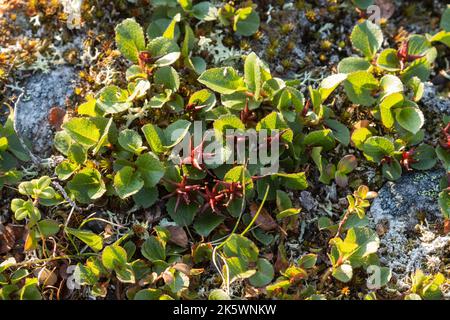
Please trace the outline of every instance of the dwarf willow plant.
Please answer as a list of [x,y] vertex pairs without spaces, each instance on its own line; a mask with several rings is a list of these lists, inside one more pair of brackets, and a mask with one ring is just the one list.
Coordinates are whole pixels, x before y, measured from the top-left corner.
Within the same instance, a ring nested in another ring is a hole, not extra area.
[[[316,287],[307,284],[308,278],[317,271],[315,254],[306,254],[294,263],[287,262],[283,236],[274,231],[288,232],[296,227],[301,209],[292,203],[288,192],[308,189],[314,173],[307,169],[313,162],[317,167],[319,183],[330,184],[333,180],[342,188],[347,187],[358,164],[356,156],[360,151],[367,160],[379,164],[385,177],[395,181],[404,170],[433,168],[438,158],[448,165],[448,125],[444,131],[444,143],[436,151],[432,146],[422,143],[424,118],[418,104],[437,52],[431,43],[447,41],[448,25],[441,23],[443,31],[434,36],[413,35],[398,48],[381,50],[383,39],[381,28],[367,21],[357,25],[351,35],[352,45],[362,55],[344,59],[338,66],[338,73],[325,78],[318,87],[298,88],[298,82],[273,77],[269,67],[253,52],[246,56],[242,71],[230,66],[208,68],[204,59],[195,55],[196,39],[190,24],[192,20],[209,21],[212,8],[208,2],[193,4],[190,0],[153,0],[154,10],[151,23],[145,31],[134,19],[125,19],[115,29],[115,38],[118,49],[129,64],[121,86],[108,85],[77,108],[77,115],[66,121],[55,137],[54,146],[65,158],[55,168],[55,176],[64,186],[55,192],[48,176],[19,184],[20,197],[10,203],[16,220],[26,220],[30,231],[27,249],[44,248],[48,237],[58,235],[68,240],[65,244],[75,254],[69,258],[90,257],[76,265],[75,275],[79,284],[89,286],[93,296],[106,297],[109,285],[116,280],[127,285],[125,294],[128,299],[190,299],[198,297],[189,289],[211,262],[217,267],[225,289],[211,292],[210,299],[229,298],[230,285],[245,278],[251,286],[264,289],[273,297],[320,299]],[[376,233],[368,227],[365,211],[374,195],[367,187],[361,186],[346,198],[349,204],[338,224],[327,218],[319,218],[319,229],[332,233],[328,255],[331,267],[324,274],[344,283],[351,282],[355,269],[379,268],[381,276],[376,289],[386,284],[390,278],[390,270],[381,266],[376,253],[380,242]],[[208,156],[207,148],[214,142],[227,140],[227,128],[243,134],[249,129],[268,134],[264,144],[279,143],[279,172],[264,175],[265,163],[240,163],[229,161],[233,150],[224,150],[222,163],[211,163],[199,161]],[[152,208],[162,209],[171,220],[152,227],[135,225],[114,241],[87,228],[90,218],[77,223],[68,220],[75,211],[78,219],[86,208],[98,207],[131,212]],[[250,35],[258,31],[259,19],[254,6],[246,3],[238,8],[226,3],[218,12],[219,21],[241,35]],[[374,126],[362,126],[352,132],[335,111],[332,95],[340,84],[350,103],[367,111]],[[21,264],[9,262],[0,264],[0,280],[9,289],[0,291],[2,297],[14,295],[37,297],[35,278],[28,278],[21,289],[16,286],[14,268]],[[70,207],[71,212],[63,228],[54,221],[41,219],[41,208],[48,205]],[[0,156],[15,153],[13,132],[4,126],[0,140]],[[213,140],[197,142],[189,137],[194,131],[193,121],[198,121],[203,129],[213,129]],[[269,248],[278,242],[279,264],[276,269],[257,243]],[[331,163],[328,157],[338,146],[344,148],[351,145],[358,150]],[[184,140],[189,142],[189,152],[176,161],[170,155]],[[448,210],[448,185],[439,199]],[[274,208],[276,221],[264,207]],[[191,255],[185,254],[190,244]]]
[[14,185],[21,181],[23,177],[22,171],[18,170],[19,164],[21,162],[25,162],[30,160],[29,154],[24,148],[14,129],[13,122],[14,113],[11,111],[4,125],[0,125],[0,192],[5,185]]

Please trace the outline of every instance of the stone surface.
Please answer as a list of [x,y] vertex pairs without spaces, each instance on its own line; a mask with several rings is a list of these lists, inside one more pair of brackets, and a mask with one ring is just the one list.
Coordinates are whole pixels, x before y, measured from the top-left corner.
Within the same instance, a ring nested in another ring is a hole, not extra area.
[[403,175],[400,179],[395,182],[388,182],[382,187],[378,193],[378,197],[374,200],[371,209],[372,216],[383,216],[387,214],[394,216],[409,215],[413,215],[419,212],[423,212],[437,217],[440,213],[437,201],[437,197],[439,192],[439,181],[444,174],[444,170],[436,170],[421,172],[419,171]]
[[32,152],[40,156],[49,156],[53,140],[53,130],[48,121],[49,110],[53,107],[59,107],[65,109],[65,99],[73,93],[73,86],[72,81],[75,77],[75,72],[72,67],[62,66],[57,69],[52,70],[48,73],[37,73],[31,76],[25,81],[24,86],[25,93],[15,110],[15,120],[18,133],[31,141]]
[[[374,200],[368,215],[371,227],[377,230],[380,237],[380,248],[378,252],[382,263],[391,269],[396,280],[398,289],[407,290],[410,286],[410,274],[419,268],[429,273],[437,273],[445,264],[444,258],[450,250],[450,235],[441,235],[435,225],[441,218],[438,202],[439,181],[444,174],[443,170],[439,169],[425,172],[415,172],[405,175],[395,182],[389,182],[384,185],[379,192],[379,196]],[[425,222],[419,222],[419,213],[425,213]]]
[[450,99],[443,97],[438,94],[435,86],[430,82],[425,83],[424,94],[422,99],[421,104],[430,110],[434,112],[443,114],[450,115]]

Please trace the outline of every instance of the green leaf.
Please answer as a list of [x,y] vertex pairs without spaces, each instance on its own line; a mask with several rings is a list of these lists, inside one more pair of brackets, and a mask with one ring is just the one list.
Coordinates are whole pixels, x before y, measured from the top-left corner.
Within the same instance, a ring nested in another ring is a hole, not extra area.
[[403,128],[412,133],[415,134],[423,127],[425,121],[424,116],[422,112],[419,108],[413,107],[406,107],[396,111],[396,120]]
[[166,144],[164,134],[162,130],[157,126],[152,124],[145,124],[141,129],[152,151],[157,154],[161,154],[162,153],[166,150],[165,145]]
[[383,76],[380,81],[381,93],[380,100],[382,100],[386,98],[386,97],[395,93],[403,93],[404,89],[404,87],[402,81],[397,77],[393,75],[387,75]]
[[[163,18],[159,19],[157,19],[152,21],[148,26],[146,30],[146,33],[149,39],[153,39],[155,38],[162,37],[163,35],[168,29],[172,21],[171,19]],[[180,35],[180,29],[178,25],[179,24],[175,24],[174,29],[174,35],[173,39],[176,41],[179,39]]]
[[422,144],[415,149],[414,148],[413,159],[417,162],[412,162],[411,165],[412,168],[418,170],[428,170],[434,167],[437,161],[436,153],[434,148],[431,146],[426,144]]
[[443,14],[442,15],[440,23],[440,28],[446,31],[446,32],[450,32],[450,5],[447,5],[447,6]]
[[235,257],[242,259],[248,262],[257,262],[258,258],[259,251],[257,247],[252,241],[245,237],[241,235],[236,234],[232,234],[227,240],[223,247],[223,251],[227,258]]
[[216,97],[210,90],[206,89],[205,89],[200,90],[195,92],[190,96],[188,104],[190,104],[198,106],[207,106],[202,109],[208,111],[212,109],[216,104]]
[[384,156],[390,156],[395,150],[394,143],[393,145],[392,141],[384,137],[375,136],[373,137],[369,137],[364,143],[363,147],[364,155],[370,160],[375,162],[380,163]]
[[59,224],[57,221],[48,219],[46,219],[38,222],[39,230],[43,237],[47,238],[48,237],[56,234],[59,230],[60,229]]
[[195,221],[193,226],[195,230],[199,235],[204,237],[208,237],[210,233],[224,221],[224,217],[223,217],[211,212],[206,212],[202,214],[195,220]]
[[247,57],[245,61],[244,68],[245,79],[245,83],[247,87],[250,92],[254,93],[254,99],[257,100],[259,99],[262,83],[260,61],[256,54],[252,51]]
[[91,119],[87,118],[83,118],[73,118],[63,125],[64,130],[69,134],[72,139],[81,144],[88,147],[92,146],[96,144],[100,138],[100,130]]
[[353,275],[353,269],[351,265],[349,264],[344,264],[338,267],[334,268],[332,273],[333,277],[342,282],[346,283],[350,281],[352,279]]
[[322,102],[324,102],[328,97],[336,88],[337,86],[343,82],[347,78],[347,74],[343,73],[339,73],[327,77],[327,78],[323,79],[320,85],[319,89],[321,97]]
[[249,279],[250,284],[255,287],[262,287],[267,285],[273,280],[274,276],[274,269],[272,265],[268,260],[263,258],[259,258],[257,262],[257,267],[256,265],[257,272],[252,276]]
[[245,126],[239,118],[234,115],[223,115],[218,119],[214,121],[213,126],[215,130],[217,136],[221,136],[225,134],[227,129],[238,130],[245,130]]
[[174,40],[176,40],[175,35],[176,37],[176,27],[178,22],[180,22],[181,18],[181,16],[178,12],[173,18],[168,26],[164,32],[162,36],[169,39]]
[[143,244],[141,250],[142,255],[147,259],[152,262],[154,262],[158,260],[163,260],[163,262],[166,258],[165,245],[162,241],[157,238],[153,236],[150,236]]
[[290,209],[283,210],[276,214],[276,218],[277,220],[281,220],[287,217],[294,216],[294,215],[298,215],[301,211],[301,209],[292,208],[288,208]]
[[395,120],[394,118],[394,114],[392,110],[394,108],[400,107],[402,106],[404,102],[404,98],[403,94],[399,93],[393,93],[382,100],[380,104],[380,110],[381,118],[383,125],[387,128],[392,128],[394,124]]
[[119,133],[118,141],[121,147],[125,149],[125,150],[133,153],[138,154],[144,149],[146,149],[142,147],[142,139],[140,135],[135,131],[130,129],[125,129]]
[[92,232],[93,231],[78,229],[74,229],[67,227],[65,227],[65,231],[69,234],[74,236],[83,242],[96,252],[102,250],[103,246],[103,244],[102,237]]
[[370,130],[366,128],[362,127],[355,130],[352,134],[351,139],[355,146],[357,148],[361,150],[363,149],[364,142],[370,137],[372,136],[372,134]]
[[76,199],[82,203],[90,203],[94,200],[100,198],[106,191],[105,184],[102,178],[100,173],[95,169],[89,168],[85,168],[80,171],[74,176],[72,180],[68,182],[67,186],[70,191],[75,195]]
[[347,174],[348,174],[354,170],[357,166],[357,158],[353,155],[346,155],[340,160],[337,166],[337,170],[342,173]]
[[237,10],[235,14],[234,20],[234,24],[233,28],[235,32],[239,35],[246,36],[250,36],[257,32],[260,24],[260,19],[258,13],[250,7],[246,7]]
[[195,18],[199,20],[203,20],[207,18],[210,10],[211,4],[209,1],[204,1],[198,3],[193,6],[191,12],[190,12]]
[[283,186],[290,189],[299,190],[304,190],[308,187],[308,183],[306,179],[306,176],[304,172],[300,172],[298,173],[289,173],[291,174],[284,173],[280,173],[274,174],[277,176],[281,178]]
[[315,254],[306,254],[299,259],[297,263],[300,268],[309,269],[313,268],[316,264],[317,260],[317,255]]
[[116,26],[115,31],[115,39],[119,50],[124,57],[134,62],[138,61],[139,52],[145,49],[145,38],[143,30],[141,26],[133,19],[126,19]]
[[439,193],[439,195],[438,202],[442,213],[445,219],[450,219],[450,192],[446,191],[448,190],[444,190]]
[[367,71],[371,66],[370,61],[369,63],[366,59],[359,57],[348,57],[341,60],[338,65],[338,73],[343,74],[341,73],[348,74],[353,73],[359,71]]
[[392,181],[394,181],[400,178],[402,173],[402,169],[400,164],[397,159],[394,159],[390,162],[383,163],[382,168],[382,173],[384,177]]
[[393,49],[384,49],[380,54],[377,59],[377,65],[381,68],[387,71],[392,71],[390,72],[398,71],[402,68],[401,67],[400,61],[397,55],[397,50]]
[[169,89],[175,92],[179,89],[180,83],[179,75],[178,74],[174,68],[170,66],[166,66],[158,69],[155,73],[154,78],[155,84],[164,86],[164,88]]
[[179,204],[177,209],[175,212],[176,201],[178,200],[174,197],[168,200],[166,204],[166,208],[169,215],[174,221],[177,225],[182,227],[190,225],[193,221],[196,214],[199,208],[196,204],[191,203],[188,205],[183,203],[183,201]]
[[103,111],[107,114],[112,114],[119,113],[125,111],[132,106],[132,102],[129,99],[129,95],[127,90],[118,87],[114,85],[111,85],[104,88],[99,92],[97,102],[97,106]]
[[137,292],[134,297],[134,300],[159,300],[162,294],[162,292],[160,289],[146,288],[148,289],[143,289]]
[[156,59],[155,65],[160,67],[170,65],[174,63],[180,56],[180,48],[174,40],[168,39],[164,37],[159,37],[154,39],[153,39],[148,43],[147,48],[151,56]]
[[156,155],[150,152],[144,154],[139,156],[136,161],[137,171],[140,175],[144,182],[146,188],[150,188],[156,186],[157,184],[164,175],[165,171],[165,166],[161,163]]
[[347,95],[351,102],[365,106],[369,107],[373,105],[377,100],[372,96],[372,92],[378,88],[378,82],[370,72],[364,71],[360,71],[349,74],[347,78],[344,82],[344,88]]
[[208,298],[208,300],[231,300],[231,299],[227,293],[221,289],[214,289],[210,291]]
[[171,148],[180,143],[189,131],[189,129],[192,123],[190,121],[182,119],[179,119],[168,126],[164,131],[165,141],[166,141],[168,145],[166,145],[167,148]]
[[105,247],[102,253],[101,259],[103,264],[107,269],[112,270],[120,269],[122,267],[127,263],[127,254],[124,248],[121,247],[117,245],[111,245]]
[[224,67],[220,68],[215,68],[209,69],[202,73],[198,79],[198,81],[214,91],[223,94],[231,94],[237,91],[245,89],[244,80],[237,73],[232,67]]
[[355,26],[351,34],[351,40],[353,47],[364,53],[362,54],[371,60],[381,46],[383,41],[383,35],[381,30],[379,26],[367,20]]
[[431,73],[431,67],[429,62],[428,62],[426,57],[413,61],[401,74],[402,82],[406,83],[412,79],[414,77],[418,77],[421,81],[426,82],[428,79]]
[[339,141],[342,145],[347,146],[350,142],[350,132],[346,125],[345,125],[338,121],[333,119],[327,119],[326,118],[325,123],[331,130],[332,128],[333,135],[337,141]]
[[334,136],[331,129],[324,129],[322,130],[316,130],[309,133],[308,133],[304,139],[303,143],[306,145],[311,146],[319,146],[323,147],[325,151],[330,150],[335,147],[335,143]]
[[277,190],[276,193],[276,203],[278,211],[282,211],[285,210],[292,208],[292,202],[289,196],[286,192],[281,190]]
[[158,200],[159,196],[158,190],[156,187],[150,188],[143,187],[139,192],[133,195],[133,199],[135,204],[145,209],[146,209],[152,206]]
[[132,167],[126,166],[121,169],[115,174],[113,184],[114,182],[114,187],[117,193],[122,200],[136,193],[144,186],[144,182],[142,178],[140,173],[135,171]]

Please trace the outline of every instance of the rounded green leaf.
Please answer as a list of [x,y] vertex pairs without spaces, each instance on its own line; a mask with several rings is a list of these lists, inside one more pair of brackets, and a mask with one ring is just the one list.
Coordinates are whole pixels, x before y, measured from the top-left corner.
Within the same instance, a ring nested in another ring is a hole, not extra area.
[[106,191],[105,185],[100,173],[95,169],[89,168],[85,168],[80,171],[68,182],[67,186],[71,193],[75,195],[76,199],[82,203],[90,203],[94,200],[100,198]]
[[220,68],[215,68],[209,69],[202,73],[198,79],[198,81],[214,91],[223,94],[231,94],[237,91],[245,88],[244,81],[237,73],[232,67],[224,67]]
[[350,281],[352,279],[353,275],[353,269],[351,265],[349,264],[344,264],[336,268],[334,268],[332,273],[333,277],[342,282],[346,283]]
[[374,136],[376,137],[370,137],[364,142],[363,147],[363,151],[365,156],[370,160],[379,163],[385,156],[389,156],[396,150],[392,141],[384,137]]
[[117,245],[111,245],[106,247],[105,247],[102,253],[102,262],[105,267],[110,270],[114,270],[123,266],[127,263],[127,254],[125,250],[121,247]]
[[242,8],[237,10],[234,19],[235,23],[234,24],[234,30],[238,34],[244,36],[250,36],[257,32],[260,24],[260,18],[257,12],[251,7]]
[[338,65],[338,73],[343,73],[347,74],[352,73],[358,71],[367,71],[371,66],[370,62],[363,58],[359,57],[348,57],[341,60]]
[[375,24],[368,20],[367,20],[355,26],[351,34],[351,40],[353,47],[357,49],[361,52],[368,58],[372,58],[376,53],[381,46],[383,41],[383,35],[381,30],[379,26]]
[[130,60],[134,62],[138,62],[139,52],[145,49],[145,38],[143,30],[141,26],[133,19],[126,19],[119,24],[115,29],[115,39],[119,50],[123,56]]
[[400,108],[402,109],[397,111],[396,116],[397,121],[403,128],[412,133],[415,134],[423,127],[425,121],[424,116],[422,112],[419,108],[413,107]]
[[381,68],[385,70],[393,72],[393,71],[397,71],[401,69],[401,66],[400,61],[397,55],[397,50],[393,49],[386,49],[382,51],[378,57],[377,61],[377,65]]
[[145,183],[145,187],[148,188],[154,187],[160,180],[164,176],[165,168],[156,155],[150,152],[144,154],[139,156],[136,161],[137,170]]
[[64,130],[69,134],[72,139],[79,143],[88,147],[92,146],[96,144],[100,138],[101,134],[99,129],[96,125],[91,119],[87,118],[83,118],[73,118],[63,125]]
[[252,276],[249,279],[250,284],[255,287],[261,287],[265,286],[270,283],[273,279],[274,275],[274,269],[272,265],[268,260],[263,258],[259,258],[257,262],[257,267],[256,265],[257,272]]
[[153,236],[150,236],[143,244],[141,250],[142,255],[147,259],[152,262],[159,260],[166,260],[165,245],[161,240]]
[[113,181],[114,187],[116,191],[120,198],[124,199],[136,193],[143,187],[144,183],[140,173],[135,171],[132,167],[126,166],[117,172],[115,176]]
[[140,153],[142,146],[142,139],[140,135],[135,131],[130,129],[125,129],[119,133],[118,141],[121,147],[125,149],[127,151],[134,153]]
[[387,162],[383,163],[382,168],[382,173],[384,177],[392,181],[399,179],[402,173],[402,169],[400,163],[395,159],[394,159],[390,161],[392,162]]
[[366,71],[360,71],[349,74],[347,78],[344,82],[344,88],[347,95],[351,102],[365,106],[372,106],[376,101],[372,94],[374,90],[378,89],[378,82],[376,78],[370,73]]
[[169,66],[165,66],[158,69],[155,73],[154,78],[155,84],[160,85],[167,89],[169,89],[173,91],[177,91],[180,85],[180,80],[179,76],[177,72],[173,67]]

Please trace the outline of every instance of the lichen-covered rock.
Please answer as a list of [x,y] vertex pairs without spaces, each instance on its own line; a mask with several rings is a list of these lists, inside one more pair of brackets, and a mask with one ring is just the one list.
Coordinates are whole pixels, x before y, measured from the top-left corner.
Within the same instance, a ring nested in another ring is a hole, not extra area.
[[427,82],[425,85],[423,97],[421,101],[421,104],[428,109],[433,112],[439,113],[443,115],[450,115],[450,99],[443,97],[438,94],[435,86],[431,82]]
[[444,170],[432,170],[434,171],[416,172],[403,175],[400,179],[395,182],[388,182],[382,187],[378,193],[378,197],[374,200],[370,211],[373,216],[383,216],[387,214],[392,216],[413,215],[421,212],[435,216],[439,216],[439,209],[437,201],[439,190],[439,181],[444,174]]
[[49,110],[54,107],[65,108],[65,99],[73,93],[73,86],[72,81],[75,77],[75,72],[73,67],[64,66],[47,73],[37,73],[29,77],[24,84],[25,93],[21,100],[16,107],[15,114],[15,121],[17,130],[20,135],[27,138],[31,141],[32,152],[40,156],[48,156],[51,149],[53,138],[53,130],[48,120],[49,114]]
[[[450,236],[442,235],[439,230],[440,211],[438,204],[439,181],[444,174],[444,170],[434,170],[423,172],[415,172],[405,175],[395,182],[389,182],[384,185],[379,192],[379,196],[374,200],[369,213],[371,227],[375,228],[380,237],[380,246],[379,253],[381,262],[392,270],[396,280],[398,289],[407,290],[411,285],[409,276],[418,268],[431,273],[438,272],[445,263],[444,259],[450,249]],[[424,221],[420,217],[425,217]]]

